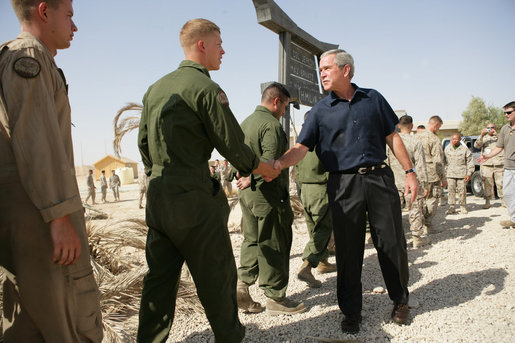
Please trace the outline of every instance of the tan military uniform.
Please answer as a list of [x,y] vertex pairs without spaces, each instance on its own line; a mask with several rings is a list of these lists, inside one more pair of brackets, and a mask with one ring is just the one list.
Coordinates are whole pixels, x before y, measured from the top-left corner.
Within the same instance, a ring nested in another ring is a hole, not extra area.
[[220,167],[220,171],[221,183],[222,187],[225,191],[228,197],[229,196],[230,197],[232,193],[232,182],[228,180],[230,178],[231,172],[231,167],[228,165],[222,164]]
[[428,185],[428,175],[424,151],[421,142],[413,135],[403,133],[399,133],[400,136],[407,150],[410,161],[416,170],[417,178],[420,188],[416,201],[410,205],[410,194],[406,198],[404,194],[406,174],[404,169],[395,157],[391,150],[387,145],[387,162],[394,173],[395,181],[399,194],[402,203],[406,203],[409,210],[409,216],[410,228],[414,236],[421,237],[425,235],[423,230],[424,222],[424,217],[422,213],[423,203],[423,195],[425,187]]
[[108,186],[107,184],[107,180],[104,174],[103,173],[100,177],[100,181],[102,197],[102,202],[106,203],[106,195]]
[[465,176],[471,176],[474,171],[474,164],[471,152],[467,147],[461,144],[456,148],[450,143],[445,150],[446,171],[448,186],[448,201],[450,206],[454,206],[456,201],[455,197],[458,193],[459,203],[462,207],[466,205],[466,186],[464,180]]
[[428,178],[428,183],[426,188],[428,191],[428,195],[425,200],[425,208],[424,212],[425,220],[425,224],[430,229],[432,225],[432,218],[434,217],[436,209],[438,205],[438,201],[441,194],[441,184],[445,179],[444,156],[440,140],[437,135],[428,130],[424,130],[414,136],[421,141],[423,148],[426,162]]
[[[488,200],[492,199],[493,194],[494,179],[498,195],[501,199],[503,198],[502,185],[503,185],[502,181],[504,173],[504,151],[501,151],[499,154],[489,159],[481,165],[480,170],[484,188],[484,197]],[[487,134],[482,137],[480,137],[475,141],[474,146],[481,149],[482,154],[487,155],[495,148],[498,138],[497,136],[491,136]]]
[[91,174],[89,175],[88,175],[87,179],[88,195],[85,201],[86,204],[90,197],[92,200],[92,204],[95,204],[95,190],[96,188],[94,184],[93,176]]
[[120,179],[118,175],[114,174],[115,175],[111,175],[109,179],[109,186],[111,189],[113,193],[113,196],[116,202],[120,200],[119,192],[119,188],[121,184],[121,183]]
[[142,208],[143,197],[146,195],[148,189],[149,179],[145,172],[141,172],[139,176],[139,188],[140,192],[139,199],[139,207]]
[[[0,193],[0,263],[8,272],[8,278],[4,283],[4,342],[102,342],[102,326],[97,287],[92,273],[82,205],[74,171],[70,110],[64,77],[58,69],[50,52],[42,43],[29,33],[22,33],[18,38],[0,46],[0,100]],[[53,248],[48,222],[68,214],[81,240],[82,252],[78,261],[72,266],[62,266],[52,263]]]

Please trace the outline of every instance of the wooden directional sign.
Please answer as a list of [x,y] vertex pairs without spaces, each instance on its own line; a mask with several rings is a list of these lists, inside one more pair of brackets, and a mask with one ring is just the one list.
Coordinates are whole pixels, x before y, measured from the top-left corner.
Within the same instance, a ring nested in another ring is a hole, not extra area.
[[278,81],[286,85],[292,96],[292,100],[296,100],[301,104],[308,106],[312,106],[323,97],[320,88],[318,76],[317,60],[321,54],[325,51],[338,48],[338,45],[326,43],[319,41],[303,30],[299,28],[273,0],[253,0],[259,24],[260,24],[279,34],[280,41],[279,62],[279,76]]

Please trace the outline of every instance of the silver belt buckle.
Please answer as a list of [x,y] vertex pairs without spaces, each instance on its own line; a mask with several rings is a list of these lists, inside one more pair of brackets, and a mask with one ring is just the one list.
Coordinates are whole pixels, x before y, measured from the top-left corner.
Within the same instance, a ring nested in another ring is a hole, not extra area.
[[369,168],[363,167],[362,167],[358,169],[358,174],[365,175],[367,173],[368,169]]

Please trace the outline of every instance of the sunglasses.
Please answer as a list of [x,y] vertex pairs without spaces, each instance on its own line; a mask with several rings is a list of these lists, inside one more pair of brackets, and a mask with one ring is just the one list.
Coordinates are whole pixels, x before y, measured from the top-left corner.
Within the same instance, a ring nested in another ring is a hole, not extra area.
[[508,115],[512,113],[513,111],[514,110],[510,111],[506,111],[504,112],[506,116],[507,115]]

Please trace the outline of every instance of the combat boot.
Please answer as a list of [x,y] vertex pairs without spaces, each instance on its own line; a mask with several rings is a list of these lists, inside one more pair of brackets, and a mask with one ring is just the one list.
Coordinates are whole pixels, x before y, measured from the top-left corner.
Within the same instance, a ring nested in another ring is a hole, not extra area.
[[254,301],[250,295],[249,290],[249,285],[238,279],[237,284],[237,299],[238,307],[246,312],[251,313],[258,313],[263,311],[263,307],[259,303]]
[[456,214],[456,211],[454,206],[452,204],[449,209],[446,212],[446,214]]
[[266,312],[271,315],[291,315],[305,312],[306,308],[303,302],[297,302],[284,298],[281,300],[276,300],[269,298],[266,304]]
[[315,279],[311,271],[312,267],[311,266],[307,260],[304,260],[303,264],[299,270],[297,276],[299,280],[306,282],[309,287],[314,288],[320,288],[322,284],[321,281]]
[[502,227],[515,227],[515,222],[514,222],[510,220],[504,220],[506,221],[501,221],[500,224]]
[[468,214],[468,209],[467,211],[466,206],[460,206],[460,210],[461,214]]
[[490,200],[491,199],[487,199],[486,198],[485,203],[482,207],[484,209],[489,209],[491,207]]
[[413,236],[413,248],[417,249],[418,248],[426,245],[430,243],[430,241],[429,237],[425,236]]
[[336,270],[336,265],[328,262],[327,258],[326,258],[322,260],[318,263],[317,270],[319,273],[328,273],[335,272]]

